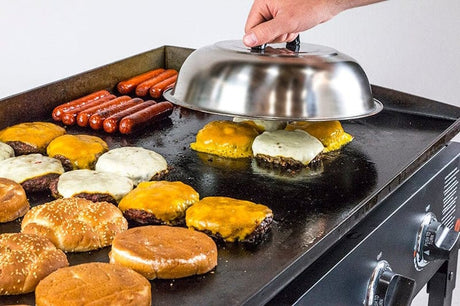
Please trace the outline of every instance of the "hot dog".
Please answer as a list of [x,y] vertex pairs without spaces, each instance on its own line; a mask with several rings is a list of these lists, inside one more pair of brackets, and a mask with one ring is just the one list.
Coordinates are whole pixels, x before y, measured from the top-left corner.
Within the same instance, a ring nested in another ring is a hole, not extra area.
[[57,121],[60,121],[63,113],[64,112],[74,109],[74,108],[85,104],[93,100],[96,100],[111,94],[107,91],[105,90],[101,90],[80,98],[60,105],[54,108],[52,115],[53,119]]
[[151,97],[157,99],[161,97],[165,89],[175,83],[177,79],[177,74],[171,77],[152,86],[149,91]]
[[112,115],[122,110],[125,110],[129,108],[142,102],[144,101],[140,98],[134,98],[122,104],[116,104],[106,108],[91,115],[89,119],[89,123],[90,127],[96,130],[102,129],[103,121],[111,115]]
[[119,82],[117,86],[117,90],[122,94],[127,94],[133,90],[134,90],[137,85],[145,81],[158,75],[164,71],[166,70],[162,68],[159,68],[133,77],[127,80]]
[[159,121],[167,117],[171,114],[173,109],[173,105],[169,102],[160,102],[135,113],[127,116],[120,120],[119,131],[123,134],[129,134],[139,130],[149,124],[154,122]]
[[154,85],[168,78],[177,74],[177,71],[173,69],[168,69],[163,72],[157,76],[147,80],[137,85],[136,90],[135,92],[137,96],[146,96],[148,93],[150,88]]
[[83,105],[78,106],[71,110],[64,112],[61,117],[61,121],[66,125],[72,125],[76,123],[76,118],[79,112],[83,111],[89,108],[94,106],[99,105],[115,98],[117,97],[113,95],[108,95],[96,100],[89,101],[89,102]]
[[77,116],[77,123],[79,126],[84,127],[88,125],[89,119],[91,115],[97,112],[105,109],[113,105],[124,103],[125,103],[133,98],[126,96],[122,96],[109,101],[107,101],[99,105],[94,106],[80,112]]
[[103,124],[103,128],[105,132],[109,133],[113,133],[118,130],[118,124],[121,119],[126,116],[130,115],[139,111],[154,104],[156,104],[156,102],[152,100],[148,100],[148,101],[143,102],[129,108],[116,113],[104,120]]

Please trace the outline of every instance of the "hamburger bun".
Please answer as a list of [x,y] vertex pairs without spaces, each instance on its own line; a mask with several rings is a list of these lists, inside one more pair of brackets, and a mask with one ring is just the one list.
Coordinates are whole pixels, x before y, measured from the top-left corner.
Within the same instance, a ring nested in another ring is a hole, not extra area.
[[110,305],[132,305],[134,306],[151,305],[151,289],[150,282],[140,274],[123,266],[97,262],[92,262],[68,267],[60,269],[51,274],[40,282],[35,291],[35,300],[37,306],[44,305],[50,306],[55,305],[90,305],[95,306],[99,305],[103,306]]
[[185,210],[199,200],[199,194],[190,186],[178,181],[174,182],[164,181],[153,181],[151,182],[142,182],[136,188],[130,192],[120,201],[119,206],[120,209],[128,220],[133,221],[139,224],[152,224],[181,225],[185,225]]
[[169,279],[180,278],[198,274],[203,274],[213,269],[217,264],[217,247],[213,240],[205,234],[192,230],[184,228],[167,226],[143,226],[130,229],[117,235],[113,242],[111,252],[109,253],[110,263],[119,264],[133,269],[149,279]]
[[138,185],[140,182],[149,181],[153,179],[158,179],[168,172],[168,168],[166,160],[159,154],[151,150],[148,150],[141,147],[122,147],[120,148],[113,149],[103,154],[98,160],[95,167],[96,171],[103,172],[112,173],[118,176],[123,176],[128,177],[133,180],[134,185]]
[[118,208],[107,202],[94,202],[81,198],[64,198],[33,207],[24,217],[21,226],[21,231],[24,233],[35,234],[44,236],[51,240],[57,247],[67,252],[81,252],[88,251],[104,247],[110,245],[115,235],[127,229],[127,222]]
[[124,196],[133,189],[133,181],[127,177],[85,169],[79,169],[66,172],[59,177],[57,184],[51,186],[51,192],[55,198],[63,197],[67,198],[74,197],[81,197],[96,202],[106,201],[115,204]]
[[24,188],[19,184],[11,180],[4,178],[0,178],[0,223],[12,221],[22,216],[29,210],[30,206],[28,201],[26,195]]
[[272,210],[266,206],[248,201],[235,199],[227,197],[206,197],[201,200],[189,208],[186,212],[186,223],[189,228],[204,232],[216,239],[228,242],[237,242],[239,241],[250,244],[256,244],[262,241],[263,236],[269,231],[273,218]]
[[65,129],[55,124],[47,122],[27,122],[25,123],[21,123],[4,129],[0,131],[0,141],[4,142],[11,146],[14,149],[15,155],[19,155],[37,153],[45,154],[47,145],[55,138],[64,134],[65,134]]
[[30,154],[10,158],[0,161],[0,177],[8,178],[22,185],[26,192],[34,192],[48,190],[53,181],[57,179],[64,171],[61,162],[56,159],[41,155],[42,154]]
[[14,157],[14,152],[13,148],[9,145],[5,143],[1,142],[0,143],[0,160],[3,160],[12,157]]
[[0,234],[0,295],[12,295],[32,292],[40,281],[49,274],[58,269],[69,265],[65,254],[54,246],[53,243],[44,237],[20,233],[8,233],[4,234]]
[[71,135],[67,134],[58,137],[52,140],[47,147],[47,152],[48,156],[55,158],[61,161],[66,171],[78,169],[94,169],[94,166],[99,156],[108,150],[108,146],[106,142],[99,137],[87,135]]

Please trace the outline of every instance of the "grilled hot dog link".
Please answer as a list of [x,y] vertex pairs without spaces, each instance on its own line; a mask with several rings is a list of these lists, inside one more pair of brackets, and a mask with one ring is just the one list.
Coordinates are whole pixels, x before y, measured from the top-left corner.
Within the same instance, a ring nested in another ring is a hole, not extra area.
[[113,95],[108,95],[96,100],[89,101],[88,103],[79,106],[62,114],[61,118],[62,122],[66,125],[74,125],[76,122],[76,118],[79,112],[83,111],[89,108],[94,106],[99,105],[115,98],[117,97]]
[[160,82],[168,78],[177,74],[177,71],[173,69],[168,69],[163,72],[157,76],[147,80],[141,83],[136,87],[136,91],[135,91],[137,96],[146,96],[148,93],[150,88]]
[[158,83],[151,87],[149,91],[151,97],[157,99],[161,97],[164,91],[167,87],[171,86],[176,82],[177,78],[177,74],[165,80]]
[[127,80],[119,82],[117,86],[117,90],[122,94],[127,94],[133,90],[134,90],[137,85],[162,73],[166,69],[160,68],[158,69],[152,70],[142,74],[133,77]]
[[89,119],[93,114],[99,111],[106,109],[111,106],[113,105],[126,103],[128,101],[132,99],[131,97],[127,96],[122,96],[112,100],[104,102],[104,103],[89,108],[85,110],[80,112],[77,116],[77,124],[82,127],[84,127],[88,125]]
[[103,128],[105,132],[109,133],[113,133],[117,131],[118,129],[118,124],[123,117],[130,115],[150,106],[157,103],[158,102],[156,102],[152,100],[148,100],[148,101],[143,102],[129,108],[116,113],[112,115],[103,121]]
[[147,125],[161,120],[167,117],[171,114],[173,109],[173,105],[169,102],[160,102],[135,113],[127,116],[120,120],[119,130],[121,134],[129,134],[139,130]]
[[102,98],[102,97],[110,95],[109,91],[103,90],[99,90],[101,91],[98,91],[80,98],[60,105],[54,108],[52,115],[53,119],[60,122],[62,114],[68,111],[85,104],[93,100],[96,100]]
[[98,130],[102,128],[103,122],[103,121],[111,115],[112,115],[122,110],[125,110],[144,101],[140,98],[133,98],[125,103],[112,105],[102,110],[97,112],[90,116],[89,120],[89,124],[92,129]]

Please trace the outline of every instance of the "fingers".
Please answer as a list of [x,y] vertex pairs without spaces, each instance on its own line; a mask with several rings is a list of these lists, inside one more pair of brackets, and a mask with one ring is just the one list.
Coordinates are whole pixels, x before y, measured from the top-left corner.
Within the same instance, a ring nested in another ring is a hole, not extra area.
[[272,43],[279,42],[290,41],[289,38],[293,37],[291,40],[295,39],[294,33],[285,28],[283,23],[280,23],[276,18],[261,23],[251,28],[243,38],[244,44],[249,47],[253,47],[267,43]]

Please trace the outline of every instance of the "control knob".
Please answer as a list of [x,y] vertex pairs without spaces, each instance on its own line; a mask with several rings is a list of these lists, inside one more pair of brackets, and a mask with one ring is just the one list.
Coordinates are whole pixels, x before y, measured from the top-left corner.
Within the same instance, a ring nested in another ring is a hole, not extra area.
[[459,237],[460,233],[450,229],[438,221],[433,213],[427,213],[423,219],[421,226],[417,235],[416,243],[414,251],[414,261],[416,269],[420,271],[431,261],[448,259],[451,251],[458,247]]
[[383,260],[378,262],[376,267],[373,272],[369,282],[365,303],[366,306],[407,306],[411,304],[416,283],[413,279],[405,277],[392,271],[390,266],[387,261]]

